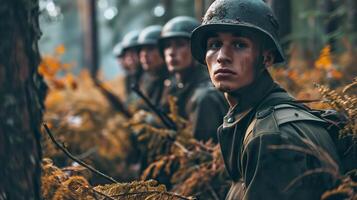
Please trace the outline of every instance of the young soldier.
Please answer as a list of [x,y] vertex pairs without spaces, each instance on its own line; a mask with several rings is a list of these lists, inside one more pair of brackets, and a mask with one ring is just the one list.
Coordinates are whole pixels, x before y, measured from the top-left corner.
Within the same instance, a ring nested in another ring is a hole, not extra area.
[[125,72],[125,103],[127,106],[135,101],[138,97],[133,92],[131,88],[132,85],[140,85],[140,80],[142,77],[142,68],[140,64],[137,45],[138,45],[137,40],[138,42],[139,31],[131,31],[124,36],[121,42],[120,42],[114,47],[113,52],[117,59],[119,63],[123,68]]
[[158,39],[159,39],[162,27],[158,25],[154,25],[146,28],[142,30],[140,34],[138,39],[139,55],[140,61],[143,68],[146,73],[143,79],[143,91],[155,106],[158,106],[160,103],[164,87],[164,82],[168,77],[168,73],[167,68],[158,48]]
[[[270,8],[261,0],[216,0],[209,8],[204,17],[201,26],[193,31],[191,40],[193,56],[203,64],[207,64],[210,77],[216,88],[223,91],[230,107],[218,132],[219,140],[226,168],[233,182],[226,199],[263,200],[278,200],[282,199],[295,200],[320,199],[322,193],[333,185],[332,176],[324,171],[329,164],[321,156],[323,151],[338,163],[338,157],[332,140],[323,126],[324,121],[314,116],[301,107],[286,103],[291,102],[298,104],[287,92],[274,82],[266,68],[272,64],[284,61],[283,53],[278,41],[277,32],[278,24]],[[312,173],[314,169],[317,173]]]
[[212,140],[217,141],[216,132],[228,107],[224,101],[223,95],[213,87],[212,83],[210,82],[207,70],[204,66],[198,65],[192,58],[190,47],[190,38],[192,30],[198,26],[199,22],[193,18],[184,16],[180,16],[174,18],[167,22],[163,28],[159,42],[160,50],[164,56],[166,64],[170,73],[174,74],[176,78],[169,87],[167,92],[169,95],[176,96],[177,98],[178,111],[181,116],[189,120],[189,121],[193,126],[193,135],[196,139],[203,140],[214,139]]

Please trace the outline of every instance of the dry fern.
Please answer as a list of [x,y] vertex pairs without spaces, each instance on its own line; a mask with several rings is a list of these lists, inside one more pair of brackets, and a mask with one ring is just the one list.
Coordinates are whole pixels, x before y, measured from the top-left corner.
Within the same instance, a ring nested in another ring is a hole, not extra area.
[[344,128],[340,133],[341,136],[345,136],[349,134],[353,136],[355,138],[357,138],[357,96],[354,94],[350,94],[352,95],[347,94],[348,90],[357,85],[357,78],[355,78],[353,82],[345,87],[344,88],[341,93],[331,89],[326,86],[320,85],[317,84],[316,86],[324,99],[332,108],[343,114],[348,117],[348,122]]

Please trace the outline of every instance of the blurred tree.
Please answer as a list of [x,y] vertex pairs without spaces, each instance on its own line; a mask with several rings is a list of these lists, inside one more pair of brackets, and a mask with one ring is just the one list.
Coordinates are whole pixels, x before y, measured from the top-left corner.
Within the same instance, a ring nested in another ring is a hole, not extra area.
[[201,21],[201,20],[209,6],[212,4],[214,0],[196,0],[194,1],[195,3],[195,15],[198,20]]
[[18,200],[25,199],[40,199],[40,162],[41,158],[40,135],[40,125],[42,118],[43,101],[45,96],[46,86],[42,78],[36,71],[40,61],[40,57],[37,43],[41,34],[38,22],[39,9],[38,4],[38,0],[2,0],[0,6],[0,36],[1,40],[0,47],[0,149],[0,161],[1,165],[0,176],[0,199],[14,199]]
[[346,4],[347,10],[347,27],[348,31],[351,36],[351,40],[354,47],[357,47],[357,9],[357,1],[355,0],[347,0]]
[[291,0],[271,0],[271,6],[278,20],[279,24],[279,29],[280,39],[282,40],[283,48],[287,48],[289,44],[288,41],[289,40],[284,40],[284,38],[291,34]]
[[81,10],[82,14],[82,19],[81,17],[83,27],[84,45],[83,52],[84,50],[84,61],[85,67],[88,67],[92,77],[95,78],[99,67],[98,46],[98,36],[97,38],[98,32],[97,17],[96,0],[90,0],[86,1],[79,1],[77,2],[83,4],[83,10]]
[[[335,15],[332,15],[327,19],[325,27],[325,32],[327,35],[331,35],[335,33],[338,29],[341,24],[341,18]],[[323,9],[325,13],[331,13],[335,11],[337,9],[338,5],[337,5],[338,3],[334,0],[327,0],[324,2],[320,4],[322,4],[321,6]],[[328,37],[327,41],[331,47],[332,51],[336,49],[336,38],[334,37]]]

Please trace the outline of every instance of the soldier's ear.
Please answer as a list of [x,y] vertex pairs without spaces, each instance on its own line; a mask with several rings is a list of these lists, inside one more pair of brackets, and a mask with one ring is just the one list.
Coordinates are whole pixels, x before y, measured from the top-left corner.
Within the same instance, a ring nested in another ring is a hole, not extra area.
[[272,65],[273,65],[275,57],[274,55],[275,55],[273,51],[274,50],[269,49],[271,50],[265,50],[263,53],[263,63],[266,68]]

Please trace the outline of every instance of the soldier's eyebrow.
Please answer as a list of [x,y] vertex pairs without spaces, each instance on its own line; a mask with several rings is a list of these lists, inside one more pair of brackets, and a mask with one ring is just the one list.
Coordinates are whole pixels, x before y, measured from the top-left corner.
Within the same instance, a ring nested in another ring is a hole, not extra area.
[[235,37],[247,37],[247,34],[242,31],[236,31],[231,34]]
[[208,33],[205,38],[206,38],[207,41],[209,38],[218,37],[218,33],[214,32],[210,32],[212,33]]

